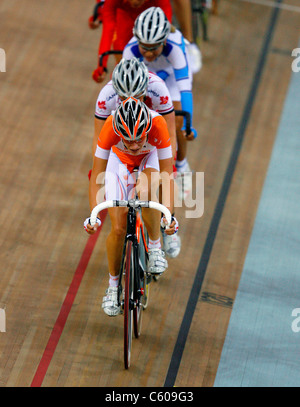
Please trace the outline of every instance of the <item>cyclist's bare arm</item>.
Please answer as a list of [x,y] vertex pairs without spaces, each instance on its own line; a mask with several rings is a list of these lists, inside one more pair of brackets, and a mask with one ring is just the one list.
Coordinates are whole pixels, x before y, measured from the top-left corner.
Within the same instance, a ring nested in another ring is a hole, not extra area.
[[166,114],[163,116],[166,121],[170,137],[172,150],[173,158],[175,164],[176,158],[176,152],[177,148],[176,139],[176,126],[175,117],[175,113],[173,110],[173,112]]
[[[98,203],[97,200],[97,195],[100,189],[104,188],[105,184],[105,177],[104,177],[107,164],[107,160],[102,159],[97,157],[94,157],[93,167],[90,180],[89,187],[89,199],[91,211]],[[87,232],[91,234],[95,233],[97,229],[97,226],[92,227],[89,223],[87,226]]]
[[95,152],[97,147],[97,143],[98,141],[99,135],[105,123],[105,120],[101,119],[99,119],[95,117],[94,120],[94,134],[92,150],[92,156],[94,157]]
[[[173,158],[168,158],[170,159],[159,160],[160,171],[162,178],[162,183],[166,182],[170,184],[166,186],[163,185],[162,190],[162,204],[166,206],[171,213],[175,212],[174,211],[174,190],[173,167]],[[166,232],[168,234],[173,234],[175,231],[175,222],[173,221]],[[167,173],[167,178],[166,176]]]

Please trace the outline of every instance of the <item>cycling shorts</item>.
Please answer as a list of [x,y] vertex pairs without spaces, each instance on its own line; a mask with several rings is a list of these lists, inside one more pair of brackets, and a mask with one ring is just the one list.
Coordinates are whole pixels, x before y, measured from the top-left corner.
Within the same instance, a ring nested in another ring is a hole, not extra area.
[[138,175],[146,168],[153,168],[159,171],[159,164],[157,152],[155,148],[142,158],[137,173],[133,171],[133,169],[128,167],[124,164],[121,161],[115,153],[111,150],[108,160],[105,175],[105,194],[106,200],[124,200],[133,199],[135,196],[135,188]]

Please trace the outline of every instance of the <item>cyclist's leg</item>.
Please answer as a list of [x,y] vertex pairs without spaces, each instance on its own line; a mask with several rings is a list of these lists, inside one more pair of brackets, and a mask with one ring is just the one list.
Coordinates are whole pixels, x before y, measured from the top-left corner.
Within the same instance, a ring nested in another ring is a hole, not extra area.
[[[111,222],[111,229],[106,242],[108,261],[109,269],[109,273],[114,276],[118,275],[121,261],[123,244],[126,231],[126,220],[127,208],[109,208],[108,212]],[[130,191],[133,187],[135,182],[132,178],[125,164],[122,164],[117,155],[111,152],[107,165],[105,177],[105,192],[106,200],[126,200]]]
[[[149,250],[148,271],[154,274],[162,274],[168,266],[164,253],[161,249],[160,230],[160,218],[161,216],[159,212],[155,210],[147,208],[143,208],[142,213],[143,220],[149,236]],[[140,199],[147,200],[158,201],[159,179],[159,166],[156,149],[146,156],[140,166],[141,173],[138,180],[137,188]]]
[[189,42],[193,42],[192,27],[192,19],[191,0],[173,0],[173,5],[175,14],[181,31],[183,35]]
[[106,244],[108,262],[109,274],[112,276],[118,276],[119,274],[120,266],[122,258],[122,255],[124,240],[126,234],[127,216],[128,208],[109,208],[108,211],[111,223],[111,229],[107,237]]
[[[132,28],[134,24],[134,19],[130,18],[127,12],[119,8],[117,10],[117,15],[116,19],[117,21],[115,35],[113,45],[114,50],[123,50],[132,37]],[[122,54],[116,54],[115,56],[116,64],[118,64],[122,58]]]
[[[177,171],[180,173],[191,171],[188,163],[187,154],[187,149],[188,151],[187,144],[188,142],[181,129],[182,129],[183,123],[183,117],[181,116],[176,116],[176,130],[178,146],[176,165]],[[173,102],[175,110],[181,110],[181,102],[175,101]]]
[[[157,195],[155,192],[155,188],[153,187],[155,183],[155,178],[158,182],[159,178],[159,172],[157,169],[148,167],[143,170],[139,178],[138,187],[138,195],[141,200],[147,200],[158,201]],[[160,214],[157,210],[147,208],[143,208],[142,214],[143,218],[150,240],[155,241],[159,239],[160,237],[159,231],[160,227]]]
[[[106,241],[107,254],[109,271],[109,286],[103,299],[102,307],[105,313],[110,316],[117,316],[120,312],[120,307],[118,303],[118,280],[122,258],[124,239],[126,232],[126,220],[127,208],[110,208],[108,212],[111,222],[111,229]],[[127,199],[128,177],[128,172],[126,166],[123,165],[115,154],[111,152],[108,162],[105,177],[105,190],[106,200],[123,199]]]

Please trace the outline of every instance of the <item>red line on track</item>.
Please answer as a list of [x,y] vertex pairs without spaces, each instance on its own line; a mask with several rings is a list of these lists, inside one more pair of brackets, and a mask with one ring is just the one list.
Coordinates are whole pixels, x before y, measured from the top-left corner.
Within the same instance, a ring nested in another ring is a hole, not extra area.
[[90,258],[96,243],[103,224],[107,214],[107,211],[103,211],[101,218],[102,218],[102,225],[100,226],[95,234],[90,236],[87,242],[69,288],[57,319],[54,326],[47,344],[33,379],[30,387],[39,387],[41,386],[51,361],[65,325],[72,306],[79,288]]

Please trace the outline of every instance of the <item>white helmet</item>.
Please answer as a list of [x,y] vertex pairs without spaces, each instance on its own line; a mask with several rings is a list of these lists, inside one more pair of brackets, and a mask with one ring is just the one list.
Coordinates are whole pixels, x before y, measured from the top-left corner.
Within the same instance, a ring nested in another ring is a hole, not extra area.
[[143,12],[137,17],[135,21],[133,30],[133,34],[137,37],[138,41],[147,44],[155,44],[164,42],[167,38],[170,32],[171,25],[162,9],[158,7],[150,7]]
[[144,63],[136,58],[134,58],[127,60],[123,58],[119,63],[114,69],[112,75],[112,83],[115,90],[119,96],[124,97],[134,97],[141,96],[145,94],[148,86],[149,80],[149,74],[148,69]]

